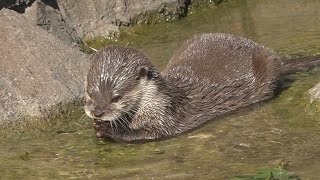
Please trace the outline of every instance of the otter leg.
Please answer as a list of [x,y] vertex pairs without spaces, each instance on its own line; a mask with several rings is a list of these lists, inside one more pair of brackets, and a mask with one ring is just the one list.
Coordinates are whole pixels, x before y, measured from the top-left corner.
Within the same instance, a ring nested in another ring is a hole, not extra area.
[[151,122],[146,120],[149,119],[155,119],[154,117],[150,117],[149,114],[143,112],[143,111],[139,113],[137,113],[137,114],[130,124],[129,123],[129,128],[135,130],[137,130],[145,128],[146,124],[150,123]]

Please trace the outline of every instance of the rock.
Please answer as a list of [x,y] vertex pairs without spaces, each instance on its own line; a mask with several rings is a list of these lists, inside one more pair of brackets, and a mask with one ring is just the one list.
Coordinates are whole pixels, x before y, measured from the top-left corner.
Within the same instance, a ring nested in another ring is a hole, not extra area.
[[82,44],[82,42],[76,31],[67,24],[58,10],[53,8],[53,7],[46,5],[41,1],[40,0],[36,0],[32,5],[31,7],[26,8],[26,9],[24,14],[27,19],[30,20],[32,24],[37,25],[41,27],[51,33],[55,36],[67,43],[73,46],[78,46]]
[[0,53],[1,57],[0,70],[0,124],[28,117],[34,118],[50,116],[51,111],[53,106],[62,106],[82,97],[84,90],[84,81],[88,66],[88,56],[67,45],[57,38],[41,28],[33,25],[23,16],[11,10],[5,9],[0,10]]
[[12,9],[20,13],[25,13],[27,18],[29,19],[35,24],[40,26],[64,41],[75,46],[81,44],[81,39],[91,39],[97,37],[113,38],[119,36],[119,26],[128,26],[136,24],[142,24],[157,23],[163,21],[172,21],[187,15],[188,8],[192,3],[195,6],[203,6],[207,4],[214,4],[214,2],[222,0],[209,1],[207,0],[157,0],[158,1],[150,0],[89,0],[85,1],[69,0],[2,0],[0,3],[0,9],[4,7]]
[[318,84],[309,90],[308,93],[310,95],[310,99],[311,103],[315,101],[319,101],[320,103],[320,83],[318,83]]
[[158,1],[150,0],[107,0],[109,1],[101,0],[89,0],[85,1],[69,0],[59,0],[58,2],[60,10],[63,16],[70,25],[75,28],[78,33],[82,37],[88,38],[100,36],[107,37],[113,36],[117,34],[119,30],[118,27],[122,25],[127,26],[133,23],[138,23],[140,22],[133,17],[144,15],[149,12],[153,11],[165,17],[170,17],[170,15],[175,15],[180,16],[186,14],[187,4],[187,0],[156,0]]

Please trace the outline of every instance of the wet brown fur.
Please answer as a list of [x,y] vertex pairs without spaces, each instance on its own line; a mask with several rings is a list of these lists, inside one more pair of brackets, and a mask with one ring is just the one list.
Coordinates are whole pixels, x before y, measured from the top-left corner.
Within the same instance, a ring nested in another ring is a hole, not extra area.
[[[87,77],[87,103],[85,108],[88,115],[96,120],[96,127],[98,138],[110,138],[117,141],[133,142],[142,141],[147,141],[176,136],[194,128],[213,118],[249,105],[274,97],[281,75],[305,68],[309,68],[320,64],[319,58],[302,62],[297,61],[287,62],[282,62],[278,56],[270,49],[257,44],[247,39],[227,34],[201,34],[195,36],[183,44],[181,48],[174,54],[165,70],[161,74],[156,70],[147,57],[137,50],[124,47],[107,47],[92,56],[92,64]],[[125,104],[124,108],[126,113],[122,112],[112,120],[100,120],[109,117],[114,117],[109,114],[118,111],[112,99],[115,94],[120,94],[120,104]],[[135,94],[124,98],[124,96],[136,89],[139,89],[140,94]]]

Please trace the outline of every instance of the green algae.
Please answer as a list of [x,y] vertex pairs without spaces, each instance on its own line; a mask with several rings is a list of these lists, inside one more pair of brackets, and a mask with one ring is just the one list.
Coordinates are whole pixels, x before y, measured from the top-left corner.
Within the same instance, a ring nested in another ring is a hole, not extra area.
[[274,168],[268,168],[258,169],[256,175],[243,176],[239,176],[231,178],[231,180],[299,180],[299,178],[293,173],[286,170],[283,165],[278,166],[280,167]]
[[[31,135],[39,134],[44,133],[50,131],[54,131],[58,133],[63,133],[71,131],[70,128],[77,128],[81,127],[88,126],[88,119],[85,115],[83,111],[83,99],[76,99],[74,101],[62,104],[62,103],[56,105],[52,107],[46,111],[44,117],[25,117],[11,122],[5,123],[0,126],[0,139],[6,140],[10,140],[17,139],[24,137],[26,134]],[[83,120],[81,121],[74,122],[74,119],[79,119],[78,114],[81,114]]]

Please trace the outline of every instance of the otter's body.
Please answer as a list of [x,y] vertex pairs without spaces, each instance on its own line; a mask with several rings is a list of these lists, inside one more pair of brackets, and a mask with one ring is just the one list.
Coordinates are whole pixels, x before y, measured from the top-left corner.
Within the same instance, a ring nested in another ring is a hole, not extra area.
[[195,36],[184,44],[173,56],[165,70],[160,75],[146,56],[134,49],[122,47],[108,47],[92,56],[92,63],[87,80],[87,103],[85,109],[88,116],[96,119],[97,136],[101,138],[110,138],[115,140],[128,142],[153,140],[175,136],[190,130],[215,117],[223,114],[273,97],[278,84],[279,77],[283,71],[282,62],[278,56],[271,50],[246,39],[226,34],[203,34]]

